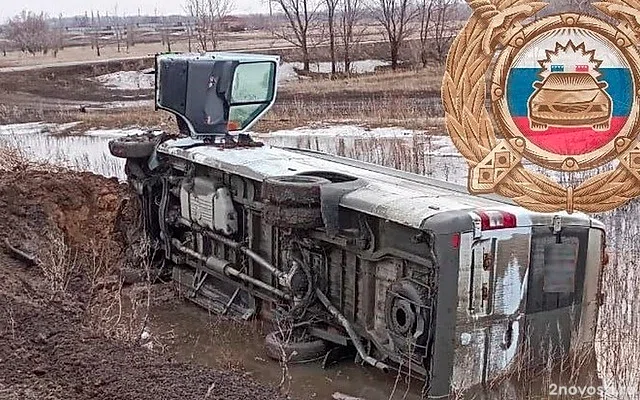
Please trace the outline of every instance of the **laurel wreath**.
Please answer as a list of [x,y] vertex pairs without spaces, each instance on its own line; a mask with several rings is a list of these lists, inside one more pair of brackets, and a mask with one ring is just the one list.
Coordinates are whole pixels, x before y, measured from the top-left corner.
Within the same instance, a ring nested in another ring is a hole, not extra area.
[[[446,127],[454,144],[472,168],[489,155],[497,143],[495,131],[485,105],[486,89],[485,77],[502,36],[512,27],[541,10],[547,4],[530,0],[467,0],[474,13],[452,44],[446,66],[442,92]],[[495,188],[496,192],[512,199],[521,206],[537,212],[578,211],[593,213],[609,211],[640,195],[640,184],[632,173],[620,164],[615,170],[599,174],[586,180],[576,188],[570,187],[566,188],[544,175],[526,169],[519,163]]]

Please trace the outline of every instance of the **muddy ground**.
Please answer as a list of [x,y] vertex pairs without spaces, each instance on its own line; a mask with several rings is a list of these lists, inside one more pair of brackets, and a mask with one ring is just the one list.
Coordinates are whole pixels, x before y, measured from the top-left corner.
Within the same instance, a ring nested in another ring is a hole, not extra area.
[[[153,111],[153,90],[113,90],[89,78],[118,71],[137,70],[153,67],[153,57],[136,60],[105,62],[4,72],[0,73],[0,123],[30,122],[44,120],[55,122],[84,121],[86,126],[108,128],[139,125],[167,130],[173,129],[172,124],[165,121],[166,113]],[[359,120],[372,126],[397,125],[419,129],[427,129],[434,126],[433,119],[442,115],[439,91],[441,72],[438,68],[434,73],[430,70],[413,80],[411,85],[400,85],[400,81],[407,82],[406,76],[399,77],[392,74],[383,74],[378,78],[327,80],[325,75],[305,80],[311,85],[299,82],[281,84],[274,107],[254,129],[260,132],[293,128],[320,121],[343,120]],[[374,59],[383,60],[388,58],[387,43],[364,43],[354,53],[354,60]],[[300,55],[296,49],[274,51],[286,62],[300,61]],[[415,43],[408,42],[403,49],[402,60],[415,63]],[[328,61],[328,51],[323,48],[317,48],[312,55],[313,61]]]
[[221,371],[191,363],[179,362],[160,352],[142,347],[146,314],[138,309],[140,294],[148,294],[147,304],[162,300],[155,289],[123,285],[121,271],[136,265],[136,256],[128,251],[139,243],[136,232],[137,208],[126,185],[93,174],[62,171],[47,171],[31,165],[4,161],[0,173],[0,238],[28,255],[37,257],[35,264],[20,259],[5,245],[0,254],[0,399],[277,399],[284,398],[277,389],[257,383],[240,372]]
[[[39,101],[43,99],[61,100],[61,104],[66,104],[70,101],[74,101],[80,104],[90,104],[102,102],[125,101],[151,99],[153,95],[153,90],[112,90],[95,81],[89,79],[100,75],[121,71],[141,70],[154,67],[154,57],[144,57],[139,59],[92,62],[79,65],[65,65],[14,71],[3,71],[0,75],[0,103],[13,104],[10,94],[17,93],[23,96],[29,94]],[[366,45],[354,52],[353,59],[385,59],[387,55],[386,43],[373,43]],[[300,61],[301,56],[297,50],[262,51],[266,54],[272,53],[281,56],[283,61],[290,62]],[[314,50],[312,56],[314,61],[328,61],[328,54],[326,49],[319,48]],[[290,98],[286,95],[284,101]]]
[[40,98],[66,100],[73,100],[81,102],[101,102],[123,100],[130,100],[136,97],[149,97],[151,91],[114,91],[106,89],[101,83],[88,79],[93,77],[119,71],[140,70],[153,67],[153,58],[148,57],[135,60],[114,61],[65,66],[66,65],[44,68],[36,68],[22,71],[9,71],[0,73],[0,87],[4,93],[16,93],[31,94]]

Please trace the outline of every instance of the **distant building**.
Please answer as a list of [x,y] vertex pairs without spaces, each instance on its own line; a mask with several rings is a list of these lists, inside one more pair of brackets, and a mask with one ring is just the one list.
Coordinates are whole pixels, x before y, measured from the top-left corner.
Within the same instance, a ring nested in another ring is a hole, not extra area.
[[221,21],[221,25],[223,30],[231,32],[238,32],[247,30],[247,25],[244,19],[240,17],[234,16],[224,16]]

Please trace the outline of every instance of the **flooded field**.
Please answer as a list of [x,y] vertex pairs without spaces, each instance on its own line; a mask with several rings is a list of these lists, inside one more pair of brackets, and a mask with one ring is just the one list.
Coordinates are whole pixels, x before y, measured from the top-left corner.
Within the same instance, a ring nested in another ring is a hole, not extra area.
[[[428,136],[416,131],[399,128],[382,128],[370,129],[358,126],[345,126],[297,129],[254,135],[256,139],[269,145],[302,148],[334,154],[412,172],[417,172],[438,179],[461,184],[466,184],[467,169],[459,167],[464,161],[456,151],[448,137],[444,136]],[[108,150],[108,143],[111,139],[132,134],[143,133],[140,129],[108,130],[91,130],[83,134],[65,135],[64,130],[73,128],[73,124],[61,125],[38,123],[7,125],[0,127],[0,142],[16,148],[35,159],[65,166],[79,170],[90,171],[104,176],[125,179],[124,170],[124,160],[112,157]]]
[[121,130],[95,130],[83,135],[63,135],[65,130],[73,127],[73,124],[62,125],[39,123],[7,125],[0,127],[0,143],[16,149],[31,159],[68,167],[75,170],[88,171],[108,177],[117,177],[125,180],[124,167],[124,161],[111,156],[108,149],[108,141],[112,138],[128,134],[142,133],[139,129]]
[[[418,399],[422,384],[414,380],[408,390],[403,378],[397,379],[395,374],[383,374],[371,368],[363,368],[347,360],[323,370],[318,363],[289,366],[287,375],[278,363],[268,359],[262,347],[262,340],[256,340],[256,332],[261,339],[270,329],[259,322],[237,323],[213,316],[186,302],[175,301],[153,308],[150,325],[154,346],[182,361],[191,361],[224,369],[239,369],[261,381],[278,385],[284,379],[284,385],[296,399],[347,399],[351,396],[365,400]],[[600,317],[597,365],[587,365],[585,374],[565,376],[562,371],[548,370],[533,379],[515,378],[488,392],[467,394],[469,398],[499,399],[528,398],[559,398],[549,394],[552,385],[585,386],[604,389],[596,394],[585,396],[578,394],[564,398],[593,398],[636,399],[640,385],[640,304],[638,262],[640,255],[640,223],[637,218],[640,213],[637,201],[615,211],[599,216],[607,225],[611,260],[604,277],[605,302]],[[447,137],[423,135],[419,132],[397,128],[373,129],[351,126],[336,126],[280,131],[267,135],[257,135],[258,139],[272,145],[305,148],[345,156],[422,174],[446,181],[466,184],[466,166]],[[106,146],[111,138],[141,132],[137,130],[90,131],[83,135],[61,135],[69,127],[36,123],[0,127],[0,142],[19,149],[31,158],[120,179],[125,179],[122,160],[111,157]]]

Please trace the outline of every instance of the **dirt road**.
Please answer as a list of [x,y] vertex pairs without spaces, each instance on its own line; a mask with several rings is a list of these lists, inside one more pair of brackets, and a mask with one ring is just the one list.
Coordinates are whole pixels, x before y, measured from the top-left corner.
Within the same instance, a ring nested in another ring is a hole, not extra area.
[[[35,64],[11,66],[0,67],[0,73],[9,72],[20,72],[59,67],[70,67],[86,65],[98,65],[116,62],[150,60],[154,58],[154,54],[139,55],[123,57],[119,56],[113,57],[106,57],[103,59],[95,59],[93,58],[69,61],[60,61],[46,62]],[[264,46],[259,41],[258,45],[247,43],[241,46],[233,43],[219,50],[225,52],[278,54],[289,53],[297,51],[298,47],[290,45],[284,45],[272,46],[274,45]],[[366,40],[358,43],[360,46],[383,45],[387,43],[385,40]],[[329,48],[329,44],[320,44],[314,47],[314,50]],[[155,51],[162,51],[160,48]]]

